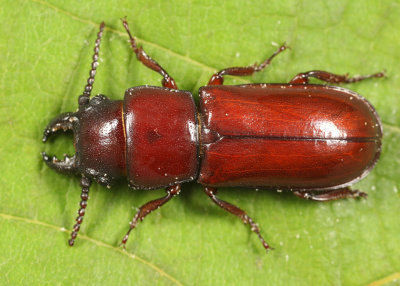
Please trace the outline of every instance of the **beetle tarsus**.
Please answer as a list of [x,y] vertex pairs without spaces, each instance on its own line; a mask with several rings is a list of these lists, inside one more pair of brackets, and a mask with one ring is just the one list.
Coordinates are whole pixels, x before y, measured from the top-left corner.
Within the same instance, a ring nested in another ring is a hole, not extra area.
[[122,243],[120,243],[119,247],[123,250],[121,251],[126,251],[126,244]]
[[231,67],[223,69],[213,75],[210,79],[208,83],[208,85],[222,85],[224,80],[224,76],[226,75],[237,76],[247,76],[251,75],[256,72],[262,71],[264,69],[268,66],[269,66],[273,58],[275,57],[283,51],[287,49],[286,43],[284,43],[268,58],[263,62],[260,64],[255,64],[251,66],[243,67]]

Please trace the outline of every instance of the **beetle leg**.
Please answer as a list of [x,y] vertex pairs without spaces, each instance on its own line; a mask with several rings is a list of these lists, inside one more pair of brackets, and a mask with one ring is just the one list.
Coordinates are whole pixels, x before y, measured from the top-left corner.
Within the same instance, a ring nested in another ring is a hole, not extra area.
[[209,196],[214,203],[223,209],[235,215],[241,219],[245,224],[249,224],[251,228],[251,230],[257,234],[262,244],[266,250],[271,249],[272,249],[267,243],[264,239],[260,233],[260,231],[257,223],[252,220],[246,213],[245,211],[234,205],[220,199],[216,197],[217,189],[218,188],[208,187],[204,187],[204,189],[205,193]]
[[294,195],[301,198],[316,201],[323,202],[341,199],[348,198],[354,198],[361,197],[366,198],[367,194],[363,192],[356,190],[351,190],[351,189],[347,187],[347,188],[332,190],[324,192],[301,191],[293,191]]
[[99,52],[101,39],[104,30],[105,24],[103,21],[100,25],[99,31],[97,35],[97,40],[96,38],[95,44],[92,64],[91,65],[91,69],[89,73],[89,77],[87,81],[87,85],[85,86],[83,94],[79,96],[78,101],[79,105],[86,105],[89,101],[96,73],[96,69],[98,65]]
[[232,67],[221,70],[213,75],[210,79],[208,83],[208,85],[222,85],[224,80],[224,76],[226,75],[237,76],[246,76],[251,75],[255,72],[259,72],[265,68],[271,63],[272,59],[280,53],[288,48],[285,43],[283,45],[279,47],[279,49],[275,51],[272,55],[259,65],[255,64],[251,66],[243,67]]
[[361,76],[357,76],[351,77],[347,74],[343,75],[339,75],[324,71],[314,70],[303,73],[299,73],[289,82],[292,84],[309,84],[309,77],[313,77],[325,82],[332,83],[352,83],[360,81],[371,78],[378,78],[386,76],[384,72],[380,72],[373,74]]
[[149,56],[145,52],[142,47],[138,47],[134,37],[131,35],[128,24],[125,18],[121,19],[123,23],[123,25],[129,36],[131,46],[136,55],[138,60],[143,64],[149,68],[155,71],[163,76],[162,85],[164,87],[170,88],[173,89],[178,89],[176,84],[173,78],[154,60]]
[[80,229],[80,225],[82,224],[84,215],[85,214],[85,210],[87,206],[88,195],[91,183],[91,179],[88,178],[83,175],[82,176],[80,184],[82,188],[81,197],[80,208],[78,211],[78,216],[76,219],[76,223],[73,228],[73,230],[71,233],[71,238],[69,241],[69,246],[73,246],[78,233]]
[[173,197],[176,195],[178,195],[181,189],[179,184],[166,188],[167,195],[161,198],[148,202],[140,207],[130,224],[130,228],[124,237],[121,243],[121,244],[124,248],[126,244],[129,237],[130,232],[137,226],[138,222],[143,220],[148,214],[155,210],[159,208],[167,202]]

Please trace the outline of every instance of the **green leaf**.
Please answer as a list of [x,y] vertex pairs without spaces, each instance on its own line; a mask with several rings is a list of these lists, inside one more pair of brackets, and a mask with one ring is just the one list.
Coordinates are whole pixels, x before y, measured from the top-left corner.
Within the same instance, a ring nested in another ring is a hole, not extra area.
[[[237,0],[193,1],[83,1],[7,0],[0,6],[0,72],[0,110],[1,114],[0,145],[0,258],[1,285],[79,284],[108,285],[320,285],[394,285],[400,278],[400,182],[399,175],[400,153],[400,60],[398,48],[400,44],[400,4],[396,1],[241,1]],[[77,107],[77,97],[83,90],[88,74],[95,37],[100,22],[104,20],[107,26],[101,46],[100,64],[93,92],[105,94],[114,99],[121,99],[126,88],[143,84],[160,85],[160,76],[140,64],[132,53],[119,18],[128,18],[133,33],[149,55],[158,61],[176,80],[179,87],[193,92],[196,97],[198,88],[206,83],[213,72],[226,67],[248,65],[264,59],[277,48],[272,44],[287,42],[291,49],[278,57],[268,69],[251,77],[227,79],[227,84],[257,82],[288,82],[295,74],[313,69],[321,69],[337,73],[368,74],[386,69],[388,78],[371,80],[347,86],[366,97],[376,108],[384,124],[383,152],[378,165],[368,177],[354,187],[369,193],[368,200],[345,200],[321,204],[301,200],[288,193],[233,189],[220,189],[220,196],[244,209],[259,223],[262,233],[275,249],[266,254],[256,236],[235,217],[217,208],[203,193],[199,184],[185,184],[181,195],[147,217],[132,234],[125,253],[118,246],[138,206],[163,194],[163,190],[151,191],[132,191],[123,182],[110,190],[95,184],[91,190],[87,213],[75,246],[71,248],[66,244],[78,207],[80,191],[78,178],[57,174],[44,165],[40,155],[43,150],[60,155],[74,152],[71,137],[63,136],[44,145],[41,141],[43,129],[49,121],[61,112],[74,111]]]

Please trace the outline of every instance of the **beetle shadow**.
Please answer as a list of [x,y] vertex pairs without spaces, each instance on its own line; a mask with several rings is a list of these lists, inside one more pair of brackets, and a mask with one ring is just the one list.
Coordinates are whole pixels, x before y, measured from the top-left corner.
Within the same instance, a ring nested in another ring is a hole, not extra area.
[[[237,206],[242,209],[261,226],[261,231],[262,235],[267,235],[266,229],[271,227],[273,223],[269,217],[266,222],[257,210],[266,208],[265,202],[269,202],[269,206],[277,204],[284,205],[286,209],[293,207],[301,201],[307,202],[296,197],[289,191],[280,191],[264,189],[258,190],[251,188],[219,188],[217,194],[219,199],[226,201]],[[195,215],[200,220],[206,218],[214,220],[220,220],[224,224],[228,223],[234,225],[241,220],[234,215],[224,210],[211,201],[202,189],[203,187],[195,183],[185,184],[181,199],[185,208],[185,212]],[[244,225],[240,231],[247,231],[247,237],[246,241],[254,253],[264,253],[265,251],[260,244],[255,234],[248,225]],[[268,236],[264,238],[269,242]],[[228,233],[227,236],[233,235]]]
[[[51,222],[56,225],[61,223],[61,226],[65,226],[67,222],[65,218],[66,213],[66,209],[65,207],[67,202],[66,195],[66,190],[75,178],[76,177],[68,177],[62,174],[56,173],[52,170],[47,167],[40,154],[37,154],[37,170],[40,170],[40,178],[43,189],[48,189],[48,194],[52,203],[52,207],[56,208],[55,213],[60,214],[61,222],[56,219]],[[61,186],[66,186],[64,190],[59,190]],[[39,209],[42,206],[38,206]]]
[[[57,208],[57,212],[58,214],[62,213],[61,219],[61,223],[63,226],[68,225],[65,216],[66,214],[67,194],[70,189],[75,189],[75,185],[79,191],[79,176],[70,176],[56,172],[47,166],[40,153],[44,151],[50,156],[55,156],[59,159],[63,159],[64,154],[72,155],[76,152],[73,147],[73,138],[72,131],[66,131],[68,132],[58,131],[49,137],[45,144],[43,144],[41,150],[37,152],[37,170],[39,170],[40,179],[43,183],[44,189],[51,190],[48,193],[51,198],[51,206]],[[59,189],[61,185],[63,188]]]
[[[100,229],[104,229],[104,224],[106,223],[110,224],[110,219],[112,222],[113,228],[104,235],[111,238],[111,244],[118,246],[129,227],[129,223],[135,215],[139,207],[152,200],[165,196],[165,190],[162,189],[158,190],[142,191],[144,190],[134,190],[128,187],[127,181],[123,178],[114,184],[111,189],[109,189],[94,182],[92,186],[97,185],[93,191],[94,192],[98,192],[103,199],[98,200],[90,207],[94,210],[90,212],[90,218],[91,222],[87,224],[85,231],[88,235],[95,233]],[[113,221],[113,212],[117,212],[118,221]],[[152,216],[153,213],[148,215]],[[125,207],[121,207],[122,204]]]
[[[251,202],[255,204],[254,209],[263,208],[262,202],[267,196],[270,201],[279,200],[286,201],[294,204],[298,199],[289,191],[280,191],[278,192],[273,190],[249,188],[231,187],[233,188],[219,188],[217,195],[218,199],[224,200],[241,208],[240,202],[246,203]],[[205,212],[212,216],[220,216],[222,212],[229,214],[216,205],[205,193],[202,186],[194,182],[192,182],[187,184],[183,185],[183,189],[180,195],[188,212],[192,212],[196,215],[203,216]],[[198,193],[202,193],[202,195],[198,195]]]

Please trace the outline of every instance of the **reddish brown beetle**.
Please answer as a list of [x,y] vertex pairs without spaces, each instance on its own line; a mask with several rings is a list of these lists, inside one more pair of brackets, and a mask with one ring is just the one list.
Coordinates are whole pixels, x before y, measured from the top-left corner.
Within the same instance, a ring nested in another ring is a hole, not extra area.
[[349,186],[366,176],[377,162],[381,149],[382,126],[376,111],[368,101],[356,93],[340,87],[309,84],[309,78],[313,77],[329,83],[351,83],[374,77],[382,77],[383,73],[354,77],[343,76],[321,71],[312,71],[298,74],[287,84],[254,84],[231,86],[222,86],[225,75],[245,76],[260,71],[269,65],[272,59],[287,48],[284,44],[269,58],[259,65],[224,69],[214,74],[207,85],[199,89],[200,105],[197,110],[190,92],[179,90],[173,78],[137,45],[129,30],[127,22],[123,19],[123,24],[129,36],[132,49],[141,63],[163,76],[162,87],[143,86],[127,89],[123,101],[113,101],[100,94],[89,100],[97,67],[100,41],[105,26],[102,22],[96,41],[90,77],[83,93],[79,98],[79,110],[74,113],[64,113],[52,120],[45,130],[43,141],[58,130],[73,130],[76,154],[61,161],[42,152],[44,160],[50,168],[63,173],[80,174],[82,191],[79,211],[69,244],[73,245],[84,216],[92,180],[109,187],[118,179],[127,177],[131,188],[138,189],[153,189],[166,188],[166,196],[149,202],[140,207],[130,225],[130,229],[121,242],[126,245],[129,234],[146,215],[163,205],[179,192],[182,183],[197,179],[214,203],[248,223],[259,238],[266,249],[270,248],[261,235],[257,224],[241,209],[216,197],[218,187],[246,187],[290,190],[298,197],[319,201],[326,201],[344,198],[366,197],[364,192],[350,190]]

